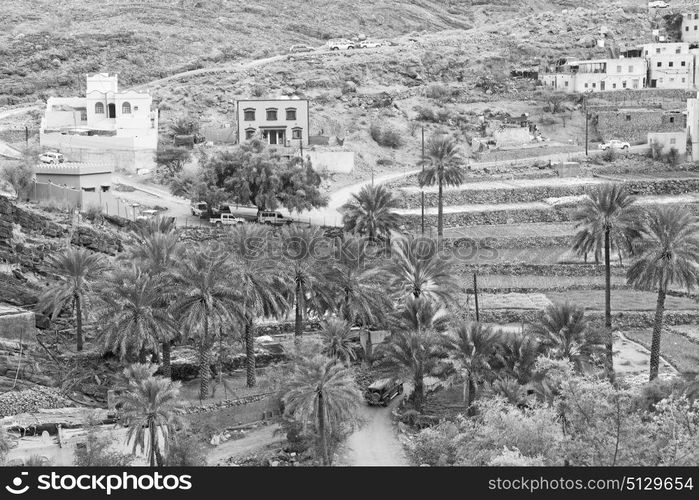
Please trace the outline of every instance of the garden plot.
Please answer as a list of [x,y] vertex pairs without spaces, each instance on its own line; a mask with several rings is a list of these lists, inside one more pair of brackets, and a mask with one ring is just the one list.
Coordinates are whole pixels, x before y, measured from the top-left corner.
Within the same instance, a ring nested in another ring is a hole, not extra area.
[[675,325],[670,328],[673,332],[676,332],[686,337],[690,340],[695,342],[695,343],[699,344],[699,325],[687,324],[689,325]]
[[565,222],[561,223],[497,224],[492,224],[473,226],[445,228],[444,235],[447,238],[470,238],[475,239],[494,238],[498,239],[534,237],[567,237],[575,234],[575,230],[572,223]]
[[[644,347],[620,336],[615,335],[613,346],[614,360],[614,369],[616,374],[626,377],[638,374],[647,374],[649,367],[650,352]],[[661,359],[660,373],[666,373],[674,372],[673,368]]]
[[[612,311],[654,311],[656,306],[657,293],[635,290],[613,290],[611,296]],[[589,310],[603,311],[605,302],[604,289],[596,290],[570,290],[563,292],[552,291],[546,292],[546,296],[553,302],[563,302],[568,301]],[[696,300],[684,297],[666,296],[665,310],[686,311],[698,311],[699,305]]]
[[551,300],[543,293],[516,293],[494,294],[483,293],[479,295],[479,307],[483,309],[517,309],[542,310],[551,304]]
[[[578,288],[603,289],[605,285],[604,275],[601,273],[597,276],[547,276],[525,275],[520,276],[512,275],[486,275],[478,276],[478,285],[480,289],[488,289],[492,290],[503,289],[521,289],[546,290],[568,290]],[[626,281],[624,277],[612,275],[612,287],[620,287],[624,286]]]
[[[681,373],[689,375],[699,374],[699,345],[676,333],[670,330],[666,329],[662,333],[660,348],[661,356],[665,358],[669,362]],[[625,336],[634,341],[649,349],[651,345],[652,333],[652,328],[645,328],[643,329],[637,329],[624,332]]]

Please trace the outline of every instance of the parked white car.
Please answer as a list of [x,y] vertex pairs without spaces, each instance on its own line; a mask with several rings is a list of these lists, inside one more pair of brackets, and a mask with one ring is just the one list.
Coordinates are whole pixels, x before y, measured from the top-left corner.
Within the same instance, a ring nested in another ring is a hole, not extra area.
[[140,214],[136,217],[136,220],[140,220],[144,221],[149,220],[154,218],[158,215],[158,211],[156,210],[149,209],[147,210],[141,210]]
[[329,41],[327,45],[330,50],[340,50],[355,49],[355,43],[349,40],[345,39],[337,39]]
[[378,41],[365,40],[358,43],[358,47],[361,48],[374,48],[382,46],[383,44],[382,42]]
[[235,216],[229,213],[223,213],[217,218],[211,218],[209,222],[213,225],[218,226],[216,227],[221,227],[225,225],[237,225],[245,223],[245,219],[239,217],[235,217]]
[[62,153],[56,152],[46,152],[39,155],[39,160],[44,163],[55,164],[64,163],[64,157]]
[[613,139],[606,143],[599,144],[599,149],[603,151],[610,148],[615,149],[627,149],[630,147],[630,143],[619,140]]
[[648,7],[651,8],[668,8],[669,4],[663,1],[652,1],[648,3]]

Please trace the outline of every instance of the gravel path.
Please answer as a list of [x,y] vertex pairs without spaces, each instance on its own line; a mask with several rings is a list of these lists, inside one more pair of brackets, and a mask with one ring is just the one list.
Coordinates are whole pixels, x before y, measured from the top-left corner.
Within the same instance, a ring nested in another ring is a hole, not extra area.
[[404,449],[397,436],[391,417],[391,411],[398,403],[401,397],[396,397],[388,407],[371,407],[367,405],[362,406],[360,412],[360,418],[363,422],[360,428],[349,436],[338,454],[339,458],[335,460],[335,465],[354,466],[405,466],[409,465]]

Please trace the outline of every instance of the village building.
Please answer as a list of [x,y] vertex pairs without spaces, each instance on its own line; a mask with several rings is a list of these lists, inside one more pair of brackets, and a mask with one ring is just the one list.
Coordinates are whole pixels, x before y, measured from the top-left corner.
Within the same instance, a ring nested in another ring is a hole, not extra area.
[[687,117],[683,111],[677,110],[668,110],[657,107],[610,107],[612,108],[595,109],[591,110],[591,118],[601,139],[606,142],[612,139],[618,139],[634,144],[646,143],[649,133],[686,133]]
[[238,143],[241,143],[258,135],[268,144],[283,147],[293,147],[297,148],[301,145],[307,146],[309,142],[309,100],[287,97],[274,99],[254,99],[238,100],[236,106]]
[[118,91],[118,76],[103,73],[87,76],[86,97],[50,97],[47,101],[45,112],[40,128],[40,143],[42,147],[58,150],[64,155],[67,161],[110,164],[116,170],[136,171],[153,168],[158,139],[158,114],[153,105],[150,94],[131,91]]
[[643,56],[648,59],[648,88],[677,89],[686,89],[693,88],[695,84],[695,55],[690,52],[688,43],[677,42],[679,43],[654,43],[642,45]]
[[112,183],[112,178],[113,168],[108,164],[60,163],[62,164],[50,164],[40,163],[35,167],[36,183],[53,183],[53,184],[74,189],[80,189],[86,192],[109,191]]
[[545,86],[552,89],[569,93],[596,92],[629,89],[638,89],[646,86],[647,68],[647,62],[645,58],[620,58],[618,59],[604,59],[569,61],[551,68],[545,68],[542,74],[542,80]]
[[680,30],[681,34],[681,40],[684,42],[694,43],[699,42],[699,13],[683,13]]

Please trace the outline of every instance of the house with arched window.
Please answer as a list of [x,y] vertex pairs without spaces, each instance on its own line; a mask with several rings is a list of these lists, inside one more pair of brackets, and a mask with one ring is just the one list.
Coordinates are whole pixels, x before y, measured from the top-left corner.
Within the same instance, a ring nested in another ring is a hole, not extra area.
[[40,139],[42,146],[60,150],[68,161],[99,161],[103,159],[114,164],[114,168],[132,170],[153,167],[153,156],[157,148],[158,128],[158,113],[149,94],[131,90],[119,91],[117,74],[99,73],[87,76],[86,93],[84,97],[50,97],[47,102],[45,113],[41,122]]
[[287,97],[274,99],[249,99],[237,101],[238,142],[243,142],[256,136],[260,137],[269,144],[281,147],[297,147],[302,144],[306,147],[309,143],[309,100]]

